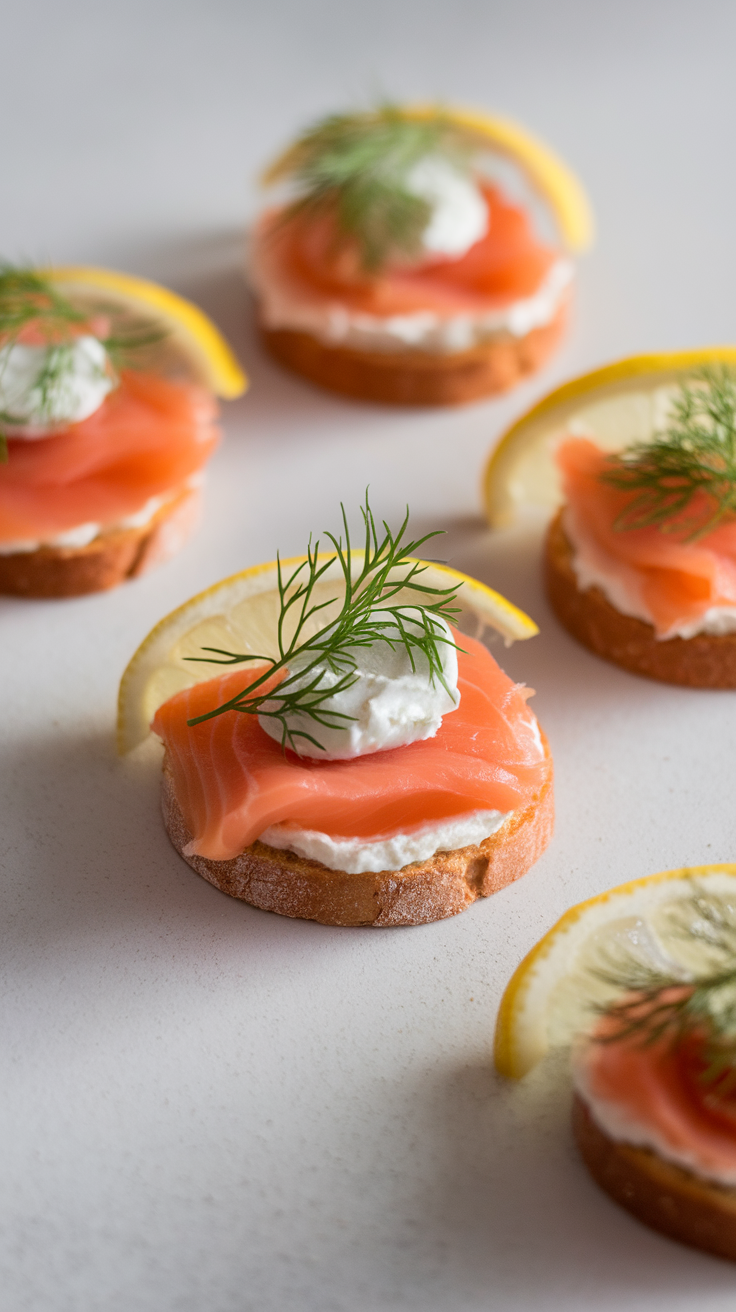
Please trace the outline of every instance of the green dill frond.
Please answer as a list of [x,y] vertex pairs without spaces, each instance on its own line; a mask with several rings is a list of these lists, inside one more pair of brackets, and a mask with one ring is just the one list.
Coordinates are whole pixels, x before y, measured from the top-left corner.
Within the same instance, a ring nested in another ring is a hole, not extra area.
[[287,208],[286,218],[302,213],[334,213],[340,234],[357,242],[365,270],[375,272],[392,255],[412,256],[417,253],[432,210],[427,201],[409,192],[406,184],[411,169],[426,156],[441,154],[459,169],[467,172],[473,147],[469,138],[439,110],[433,118],[419,121],[404,117],[397,107],[387,104],[373,112],[333,115],[323,119],[307,130],[266,175],[267,183],[288,179],[296,183],[297,199]]
[[46,332],[51,340],[61,335],[73,325],[79,325],[85,321],[86,316],[72,305],[54,286],[52,282],[33,270],[2,263],[0,267],[0,346],[16,339],[24,327],[31,323],[37,324],[42,333]]
[[[298,715],[313,720],[315,727],[344,728],[353,717],[331,710],[325,703],[355,683],[358,677],[353,649],[385,642],[393,649],[404,646],[413,670],[418,654],[427,661],[429,681],[446,687],[440,646],[449,644],[442,621],[451,622],[460,611],[454,604],[457,588],[432,588],[421,581],[427,566],[410,558],[439,532],[431,532],[416,540],[405,540],[410,512],[394,535],[384,520],[381,538],[367,497],[361,510],[365,531],[363,561],[358,575],[353,577],[353,553],[344,506],[342,510],[344,538],[325,533],[335,553],[319,561],[319,540],[307,546],[307,559],[285,577],[279,559],[277,578],[280,607],[277,631],[279,658],[233,653],[217,648],[202,648],[214,656],[184,658],[222,666],[255,661],[269,668],[242,691],[214,710],[188,721],[189,727],[231,711],[271,717],[281,724],[282,746],[295,749],[295,738],[305,739],[322,751],[318,739],[306,732],[289,728],[288,719]],[[337,598],[319,602],[313,600],[316,584],[337,560],[343,577],[345,593],[338,616],[310,637],[304,636],[305,628],[318,612],[334,604]],[[417,600],[391,604],[392,598],[408,590]],[[322,676],[325,665],[339,681],[323,687]],[[289,666],[298,652],[301,666],[296,674],[289,674]],[[295,621],[293,635],[286,641],[286,625]],[[275,689],[274,675],[283,675]]]
[[157,327],[149,322],[140,321],[119,327],[101,341],[113,366],[118,371],[128,368],[137,368],[140,362],[139,353],[150,347],[158,345],[169,337],[169,332],[163,327]]
[[736,370],[726,366],[703,368],[683,382],[673,402],[673,417],[666,429],[647,442],[634,443],[618,455],[609,457],[609,467],[601,476],[602,480],[619,490],[635,494],[615,520],[614,528],[620,531],[656,526],[663,532],[677,533],[686,541],[694,541],[736,514]]
[[596,1009],[613,1023],[597,1040],[605,1043],[632,1040],[646,1046],[665,1040],[675,1045],[693,1034],[702,1039],[707,1066],[702,1078],[709,1084],[718,1083],[722,1092],[736,1082],[736,907],[728,898],[694,889],[691,896],[675,903],[671,912],[669,930],[674,940],[697,947],[699,969],[660,969],[619,948],[615,955],[610,952],[600,968],[591,972],[597,979],[616,989],[618,1000]]

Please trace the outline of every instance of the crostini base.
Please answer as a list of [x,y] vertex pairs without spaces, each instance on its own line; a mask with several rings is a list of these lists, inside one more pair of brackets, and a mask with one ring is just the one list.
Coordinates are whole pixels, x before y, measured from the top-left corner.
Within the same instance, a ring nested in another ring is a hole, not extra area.
[[35,551],[0,555],[0,594],[39,599],[72,597],[111,589],[160,565],[178,552],[198,526],[200,519],[200,495],[198,489],[186,488],[173,497],[142,527],[116,529],[102,535],[83,547],[60,547],[44,546]]
[[598,1185],[618,1203],[648,1226],[680,1242],[736,1262],[736,1190],[710,1182],[669,1162],[650,1150],[613,1140],[600,1128],[584,1100],[577,1094],[574,1099],[572,1117],[574,1136],[585,1164]]
[[700,634],[688,639],[678,637],[658,641],[652,625],[617,611],[598,586],[580,591],[573,565],[573,549],[564,531],[561,511],[553,521],[548,532],[545,551],[545,583],[550,604],[560,622],[579,642],[597,655],[632,672],[655,680],[683,686],[711,689],[736,689],[736,633],[719,635]]
[[327,925],[380,927],[420,925],[458,914],[478,898],[489,896],[522,876],[542,854],[552,835],[554,816],[552,759],[545,739],[546,769],[544,781],[537,797],[524,809],[514,813],[501,829],[480,844],[446,853],[439,853],[427,861],[406,866],[401,871],[355,874],[332,870],[319,863],[256,841],[232,860],[218,861],[184,853],[192,839],[175,795],[172,775],[165,757],[162,781],[162,809],[166,830],[175,849],[196,872],[223,892],[259,908],[294,918],[314,920]]
[[410,349],[398,352],[369,351],[327,344],[306,332],[261,326],[262,339],[269,353],[286,367],[323,388],[357,399],[394,405],[419,406],[455,406],[507,391],[543,365],[559,344],[567,325],[568,305],[566,300],[551,321],[520,338],[505,334],[466,351],[442,353]]

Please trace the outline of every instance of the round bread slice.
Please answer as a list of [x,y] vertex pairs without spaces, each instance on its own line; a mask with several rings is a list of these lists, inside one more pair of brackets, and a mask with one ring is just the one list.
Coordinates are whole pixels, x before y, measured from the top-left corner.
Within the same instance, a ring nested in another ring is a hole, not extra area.
[[186,487],[175,493],[144,526],[112,529],[102,533],[84,547],[64,547],[44,546],[34,551],[0,555],[0,593],[38,599],[72,597],[110,589],[163,563],[178,552],[199,524],[201,513],[200,494],[197,488]]
[[398,871],[349,874],[256,841],[231,860],[219,861],[184,853],[191,838],[174,791],[173,779],[166,757],[163,764],[162,807],[165,826],[173,846],[196,872],[222,891],[262,909],[295,918],[315,920],[327,925],[388,927],[423,924],[456,915],[480,897],[486,897],[521,877],[542,854],[552,835],[554,815],[552,759],[544,739],[546,764],[545,778],[537,796],[526,808],[512,813],[500,829],[480,844],[438,854],[426,861],[414,863]]
[[736,1260],[736,1189],[718,1185],[681,1168],[650,1150],[613,1140],[597,1124],[586,1102],[576,1093],[573,1105],[573,1132],[582,1157],[595,1181],[618,1203],[647,1225],[678,1241],[730,1260]]
[[506,333],[466,351],[442,353],[410,349],[398,352],[370,351],[330,345],[303,331],[261,327],[261,335],[267,349],[281,364],[326,389],[358,399],[397,405],[434,406],[458,405],[508,390],[541,367],[556,348],[565,331],[568,317],[568,306],[566,300],[550,322],[519,338]]
[[573,565],[573,549],[563,529],[561,510],[550,526],[545,549],[545,579],[547,593],[553,610],[566,629],[582,644],[599,656],[628,670],[652,679],[683,686],[716,689],[736,689],[736,633],[718,635],[700,634],[688,639],[678,637],[658,641],[652,625],[617,611],[598,586],[580,591]]

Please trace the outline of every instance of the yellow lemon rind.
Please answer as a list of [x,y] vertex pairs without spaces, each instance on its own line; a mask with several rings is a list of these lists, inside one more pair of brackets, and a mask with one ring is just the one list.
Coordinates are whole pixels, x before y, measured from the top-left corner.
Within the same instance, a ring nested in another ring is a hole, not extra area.
[[227,400],[241,396],[248,386],[247,377],[225,339],[207,315],[191,302],[157,283],[120,272],[90,267],[64,266],[44,271],[46,276],[56,282],[80,285],[101,290],[126,301],[136,303],[176,326],[200,365],[212,391]]
[[[553,211],[566,246],[572,252],[581,253],[590,247],[594,239],[594,222],[591,205],[581,182],[565,162],[543,141],[512,119],[454,106],[444,111],[451,122],[477,136],[490,146],[511,158],[522,168],[534,186],[545,198]],[[438,106],[418,104],[405,106],[402,111],[407,118],[421,120],[435,116]]]
[[674,381],[683,373],[711,363],[736,364],[736,347],[723,345],[668,353],[644,354],[625,358],[570,380],[544,397],[510,426],[501,437],[488,459],[483,476],[483,490],[486,513],[490,526],[495,529],[507,527],[514,519],[516,503],[508,488],[514,471],[522,457],[542,434],[554,423],[560,425],[580,408],[581,401],[595,395],[598,400],[629,391],[632,382],[646,377],[652,388]]
[[522,960],[505,989],[499,1008],[494,1037],[494,1064],[499,1073],[507,1078],[520,1079],[545,1056],[547,1048],[541,1044],[535,1052],[524,1051],[518,1040],[516,1022],[522,1011],[525,999],[535,979],[536,969],[542,961],[550,955],[559,941],[593,909],[611,903],[618,906],[618,901],[661,884],[700,878],[713,874],[726,874],[736,878],[736,863],[716,863],[707,865],[676,868],[624,883],[575,905],[566,912]]
[[[420,121],[435,117],[439,111],[453,124],[516,162],[522,169],[534,187],[547,201],[554,215],[566,247],[572,252],[581,253],[591,245],[594,238],[594,223],[591,206],[581,182],[565,162],[540,139],[510,119],[464,108],[451,108],[435,104],[415,104],[400,107],[399,112],[404,118]],[[290,146],[278,156],[262,175],[262,183],[267,186],[287,175],[298,158],[298,147]],[[370,120],[374,115],[368,111],[363,118]]]

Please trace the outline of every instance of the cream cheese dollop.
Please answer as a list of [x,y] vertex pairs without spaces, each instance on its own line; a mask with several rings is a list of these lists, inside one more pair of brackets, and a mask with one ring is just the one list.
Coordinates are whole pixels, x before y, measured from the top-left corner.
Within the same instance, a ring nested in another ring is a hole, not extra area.
[[[321,744],[323,751],[306,739],[296,738],[292,746],[299,756],[322,760],[345,760],[434,737],[444,716],[459,706],[457,653],[449,626],[442,619],[434,619],[441,638],[438,645],[445,685],[437,678],[431,681],[428,662],[421,650],[413,649],[414,669],[407,648],[398,640],[393,647],[385,640],[368,646],[349,649],[356,662],[355,679],[351,686],[327,698],[321,709],[350,717],[341,723],[345,727],[328,727],[303,714],[287,715],[288,728],[309,734]],[[344,676],[322,663],[298,678],[313,657],[297,652],[289,667],[289,676],[297,676],[292,689],[309,686],[319,677],[319,689],[335,687]],[[282,737],[281,722],[263,714],[258,721],[267,734],[280,742]],[[408,608],[403,614],[406,627],[418,623]]]
[[0,410],[6,435],[31,440],[50,436],[60,427],[86,419],[99,408],[116,383],[105,348],[95,336],[85,335],[61,344],[29,345],[15,341],[0,348]]
[[422,253],[459,258],[487,233],[490,220],[488,206],[482,193],[474,181],[440,156],[429,155],[418,161],[408,173],[405,183],[406,190],[427,202],[431,208],[431,214],[421,238]]

